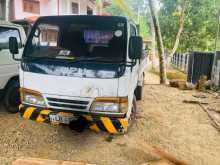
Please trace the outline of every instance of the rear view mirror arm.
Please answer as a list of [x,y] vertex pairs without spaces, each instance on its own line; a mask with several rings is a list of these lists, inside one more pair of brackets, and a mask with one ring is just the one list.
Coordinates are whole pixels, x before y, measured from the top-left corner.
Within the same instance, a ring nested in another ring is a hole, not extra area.
[[133,68],[137,63],[137,59],[134,59],[136,60],[132,60],[131,62],[126,62],[125,65],[126,67],[130,67],[132,73],[133,69]]
[[14,53],[13,55],[12,53],[12,56],[13,60],[17,61],[21,61],[21,59],[20,58],[16,58]]

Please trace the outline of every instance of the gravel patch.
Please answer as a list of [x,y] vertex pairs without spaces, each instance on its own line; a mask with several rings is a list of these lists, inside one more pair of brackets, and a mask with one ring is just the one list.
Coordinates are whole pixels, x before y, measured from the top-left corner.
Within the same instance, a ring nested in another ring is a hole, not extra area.
[[[105,140],[109,135],[106,133],[97,133],[87,130],[81,134],[71,131],[68,127],[58,126],[50,126],[46,124],[38,124],[32,121],[23,120],[18,114],[9,114],[1,107],[0,114],[0,165],[8,164],[16,158],[25,157],[43,158],[48,159],[65,160],[80,161],[102,165],[111,165],[115,164],[120,165],[138,165],[153,160],[159,159],[159,157],[150,151],[146,146],[155,146],[193,165],[220,165],[220,135],[218,131],[212,127],[211,122],[206,113],[198,105],[184,104],[182,100],[191,98],[195,91],[181,91],[177,89],[156,84],[158,77],[152,80],[152,76],[149,72],[146,76],[146,84],[152,84],[145,87],[145,97],[144,101],[138,102],[138,109],[137,120],[127,135],[116,135],[111,142]],[[207,101],[213,104],[213,108],[220,109],[220,101],[212,95],[206,94],[208,97]]]

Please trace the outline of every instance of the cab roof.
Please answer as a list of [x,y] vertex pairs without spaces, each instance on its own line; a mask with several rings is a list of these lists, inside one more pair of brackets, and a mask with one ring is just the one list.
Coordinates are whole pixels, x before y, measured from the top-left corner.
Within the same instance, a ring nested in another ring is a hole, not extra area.
[[21,28],[23,26],[9,22],[1,20],[0,21],[0,26],[14,27]]
[[66,21],[69,20],[87,20],[102,21],[100,20],[119,21],[126,22],[129,20],[125,17],[119,16],[105,16],[89,15],[91,16],[85,15],[66,15],[64,16],[48,16],[38,17],[40,18],[36,21],[38,22],[45,21],[49,21],[54,20],[52,21],[59,20],[59,21],[62,20]]

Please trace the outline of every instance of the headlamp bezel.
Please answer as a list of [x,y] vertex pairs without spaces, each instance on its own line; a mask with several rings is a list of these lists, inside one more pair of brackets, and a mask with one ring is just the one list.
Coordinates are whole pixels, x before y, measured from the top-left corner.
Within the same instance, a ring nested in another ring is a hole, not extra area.
[[[40,92],[24,88],[20,88],[21,103],[22,102],[24,104],[28,104],[36,106],[45,107],[47,106],[46,101],[42,94]],[[27,96],[30,97],[28,101]],[[35,98],[35,102],[34,100]],[[41,102],[43,103],[40,103]]]
[[[90,112],[107,113],[127,113],[128,109],[128,97],[98,97],[97,99],[96,97],[92,104],[90,110],[92,111]],[[115,107],[113,106],[118,106],[118,110],[111,110],[107,108],[110,108],[110,106]],[[99,111],[96,106],[99,106],[99,108],[102,106],[103,104],[103,110],[99,109]],[[113,105],[108,105],[111,104]]]

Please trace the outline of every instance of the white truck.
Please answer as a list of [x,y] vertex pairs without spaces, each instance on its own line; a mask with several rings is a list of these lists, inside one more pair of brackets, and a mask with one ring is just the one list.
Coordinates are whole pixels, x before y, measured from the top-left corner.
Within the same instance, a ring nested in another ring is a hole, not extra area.
[[[146,56],[143,52],[143,43],[142,38],[138,36],[136,26],[124,17],[108,16],[49,16],[39,18],[33,27],[26,44],[22,58],[20,71],[21,99],[22,103],[19,108],[22,116],[26,119],[30,119],[40,123],[43,122],[55,124],[67,124],[74,128],[78,131],[82,131],[84,128],[88,127],[96,131],[106,131],[112,134],[122,133],[127,131],[135,117],[136,111],[136,100],[140,100],[143,96],[144,78],[144,72],[147,60]],[[10,37],[10,50],[13,55],[14,59],[19,60],[16,56],[18,49],[17,42],[15,37]]]
[[19,63],[12,59],[9,49],[9,39],[10,37],[14,37],[17,39],[18,43],[18,52],[21,57],[22,54],[24,45],[26,40],[26,36],[24,30],[21,26],[13,24],[8,22],[2,21],[0,21],[0,96],[3,100],[6,110],[12,113],[14,113],[18,112],[19,98],[19,71],[18,66],[19,68]]

